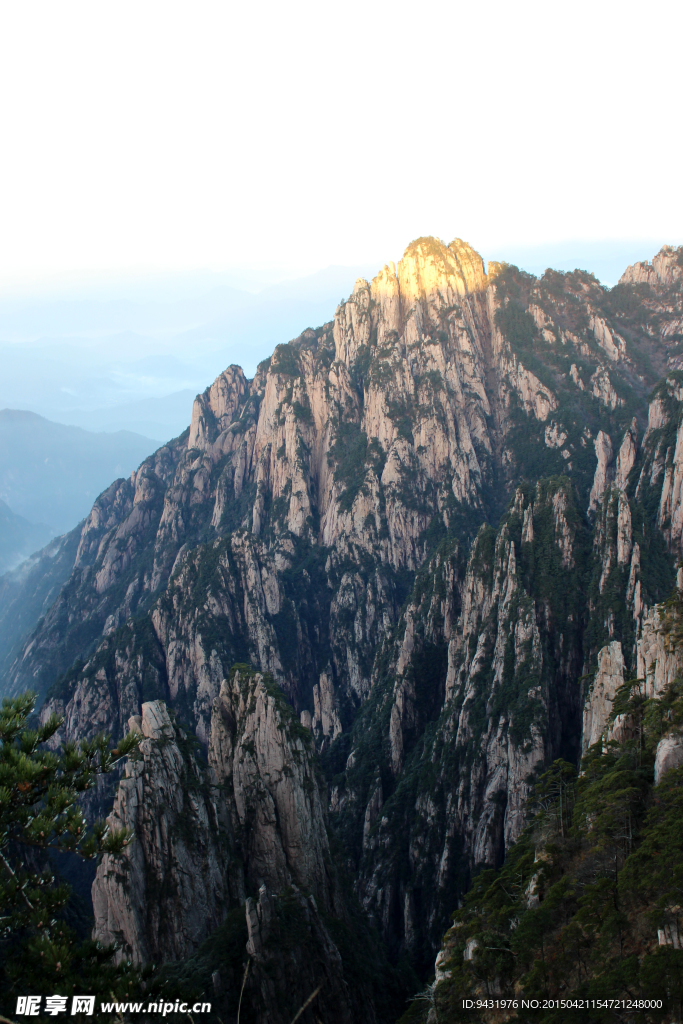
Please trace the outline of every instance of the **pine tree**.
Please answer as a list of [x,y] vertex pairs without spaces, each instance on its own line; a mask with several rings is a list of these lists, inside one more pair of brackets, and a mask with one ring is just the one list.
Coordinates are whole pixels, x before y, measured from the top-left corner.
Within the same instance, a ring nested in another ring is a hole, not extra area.
[[89,940],[79,943],[61,914],[70,898],[70,887],[58,882],[50,866],[49,851],[67,852],[91,861],[103,853],[120,854],[134,838],[128,830],[114,831],[104,822],[97,822],[89,829],[78,797],[95,786],[97,776],[110,772],[117,763],[136,750],[140,737],[138,733],[130,733],[112,749],[106,734],[79,743],[65,742],[57,752],[47,746],[64,721],[53,714],[44,724],[30,727],[36,699],[31,693],[3,700],[0,710],[0,1012],[14,1016],[17,997],[25,995],[123,994],[138,975],[129,964],[112,962],[116,949]]

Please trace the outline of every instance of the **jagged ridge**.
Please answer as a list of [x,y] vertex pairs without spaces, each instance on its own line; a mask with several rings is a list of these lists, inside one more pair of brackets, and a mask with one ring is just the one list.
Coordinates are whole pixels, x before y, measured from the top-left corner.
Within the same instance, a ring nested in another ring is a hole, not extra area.
[[271,674],[312,733],[331,782],[330,822],[357,882],[357,893],[395,950],[406,949],[423,965],[432,956],[447,917],[476,865],[497,863],[522,827],[529,783],[538,767],[559,753],[577,754],[583,701],[581,677],[592,670],[606,641],[619,641],[630,665],[651,606],[667,594],[681,542],[681,401],[677,367],[681,333],[681,251],[663,250],[649,269],[628,271],[617,288],[606,292],[591,275],[548,273],[539,281],[510,267],[484,263],[466,243],[420,239],[370,283],[360,280],[331,323],[275,350],[250,382],[232,366],[195,402],[190,431],[154,454],[129,481],[118,481],[99,499],[81,531],[71,578],[10,669],[6,688],[46,687],[65,670],[47,705],[66,712],[65,736],[105,727],[118,734],[146,700],[166,699],[206,746],[211,741],[212,709],[237,661]]

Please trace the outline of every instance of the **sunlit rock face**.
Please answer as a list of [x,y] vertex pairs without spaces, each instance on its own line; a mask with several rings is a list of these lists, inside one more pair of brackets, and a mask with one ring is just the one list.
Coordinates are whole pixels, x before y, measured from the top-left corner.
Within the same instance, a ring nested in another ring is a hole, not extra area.
[[[662,646],[656,607],[670,592],[683,537],[683,412],[681,250],[664,249],[650,265],[635,265],[610,292],[584,271],[535,277],[482,259],[466,242],[419,238],[368,282],[361,279],[328,323],[276,348],[251,380],[231,365],[195,401],[189,431],[156,452],[130,479],[116,481],[99,497],[80,531],[69,580],[17,650],[3,678],[8,693],[30,686],[49,694],[44,707],[65,712],[64,738],[122,732],[143,707],[163,701],[176,716],[174,744],[191,772],[177,729],[194,734],[208,757],[214,794],[205,806],[205,850],[215,849],[216,903],[205,915],[210,927],[243,892],[297,885],[331,913],[341,912],[328,864],[333,848],[365,912],[397,955],[403,950],[427,970],[449,917],[475,869],[498,864],[526,824],[528,795],[536,773],[558,756],[574,760],[607,729],[608,707],[620,680],[637,673],[655,693],[677,668]],[[178,907],[178,946],[157,952],[112,875],[98,881],[101,934],[122,935],[137,957],[181,956],[199,940],[191,909],[205,898],[191,890]],[[133,766],[118,795],[114,813],[145,831],[145,806],[171,816]],[[144,760],[161,793],[175,769],[151,739]],[[226,874],[211,822],[228,832],[244,868]],[[149,864],[183,860],[182,850],[149,832]]]
[[240,367],[231,366],[219,376],[209,388],[194,401],[188,441],[188,449],[207,447],[208,436],[217,430],[221,432],[231,424],[240,405],[248,391],[249,385]]
[[620,284],[630,285],[637,284],[646,284],[654,291],[660,293],[669,291],[683,280],[683,265],[680,258],[680,247],[678,250],[670,246],[664,246],[654,258],[651,264],[646,262],[639,262],[626,269],[620,280]]

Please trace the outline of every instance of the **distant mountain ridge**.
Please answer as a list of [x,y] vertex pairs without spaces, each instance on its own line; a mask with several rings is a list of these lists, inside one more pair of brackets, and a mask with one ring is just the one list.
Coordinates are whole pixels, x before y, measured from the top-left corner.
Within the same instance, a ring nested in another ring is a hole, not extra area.
[[125,422],[127,430],[154,440],[160,445],[170,437],[175,436],[183,432],[187,425],[196,393],[196,389],[187,388],[161,397],[150,397],[110,407],[104,406],[95,410],[71,411],[62,418],[56,413],[56,422],[61,422],[93,432],[102,432],[113,433],[121,429],[121,424]]
[[[0,358],[4,371],[0,384],[0,405],[25,408],[61,422],[74,423],[90,429],[101,429],[102,417],[109,410],[106,429],[139,429],[146,419],[163,425],[167,418],[141,416],[139,410],[126,407],[151,398],[154,402],[190,388],[193,396],[229,362],[238,360],[250,373],[271,350],[276,339],[297,334],[302,324],[316,325],[324,321],[339,300],[352,286],[354,278],[366,268],[360,267],[330,267],[309,276],[269,286],[257,293],[215,286],[192,296],[177,297],[171,285],[165,300],[149,295],[146,300],[112,296],[107,298],[13,299],[0,295]],[[152,426],[151,436],[165,440],[179,430],[161,433]],[[37,363],[43,368],[39,375],[34,372]],[[189,420],[191,399],[186,414]]]
[[[55,535],[64,533],[73,528],[87,513],[96,497],[114,478],[129,475],[157,446],[157,442],[132,432],[94,433],[78,428],[52,422],[35,413],[13,409],[2,409],[0,413],[0,498],[18,515],[33,523],[45,523]],[[43,535],[42,543],[49,539]]]

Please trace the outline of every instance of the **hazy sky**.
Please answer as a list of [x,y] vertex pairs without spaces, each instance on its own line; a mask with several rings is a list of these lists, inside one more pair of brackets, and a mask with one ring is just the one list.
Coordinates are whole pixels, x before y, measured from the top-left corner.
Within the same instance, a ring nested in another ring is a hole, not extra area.
[[488,255],[499,247],[581,239],[648,238],[682,243],[680,53],[683,6],[678,2],[529,2],[375,2],[186,2],[117,1],[3,3],[0,18],[0,284],[55,275],[150,270],[222,269],[245,264],[268,264],[291,270],[396,258],[418,234],[460,235]]

